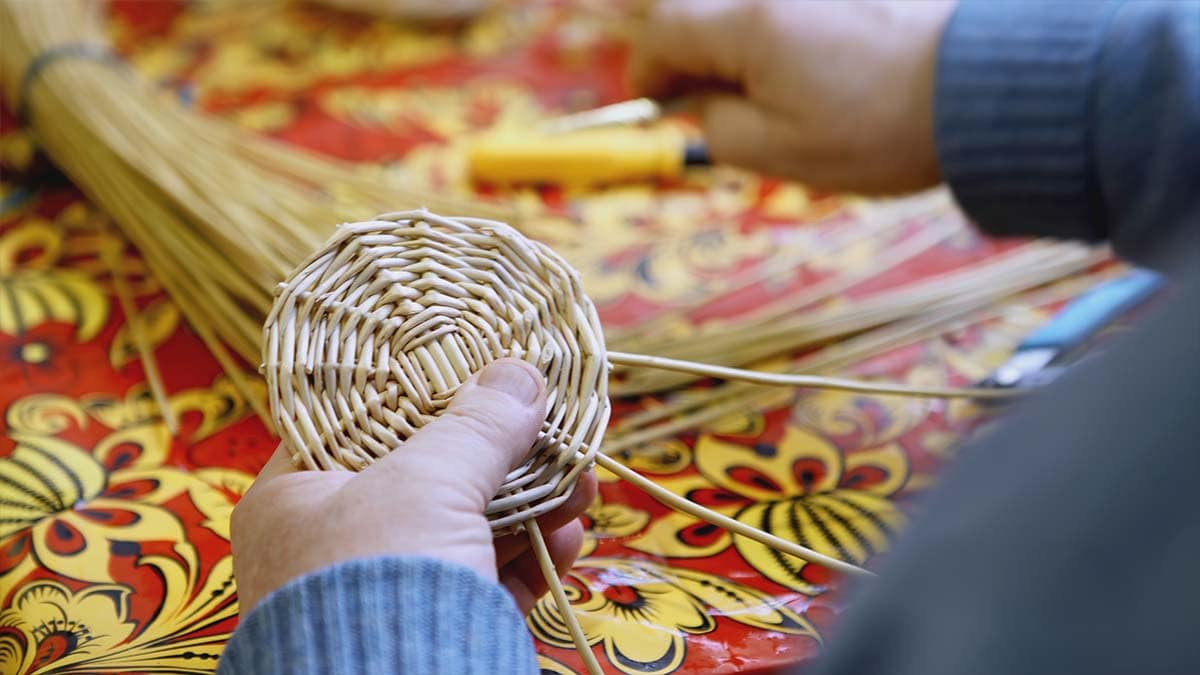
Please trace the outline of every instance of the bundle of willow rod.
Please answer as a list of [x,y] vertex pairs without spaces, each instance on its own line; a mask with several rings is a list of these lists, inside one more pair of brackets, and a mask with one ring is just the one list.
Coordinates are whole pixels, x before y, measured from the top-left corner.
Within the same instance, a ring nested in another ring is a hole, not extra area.
[[[740,366],[757,363],[775,356],[826,343],[904,319],[921,317],[959,302],[995,300],[1073,274],[1104,259],[1105,254],[1077,243],[1035,241],[968,267],[959,268],[853,301],[802,311],[797,310],[833,296],[864,278],[860,272],[836,276],[751,314],[728,322],[713,322],[701,328],[690,340],[638,339],[633,348],[667,358],[704,362],[716,365]],[[680,373],[630,371],[613,387],[616,395],[629,395],[674,388],[696,378]],[[945,233],[938,228],[930,228],[931,237],[917,236],[918,245],[886,253],[884,257],[909,259],[914,249],[924,250]]]
[[526,529],[563,616],[575,637],[580,655],[593,673],[599,670],[567,602],[534,519],[560,505],[571,493],[579,475],[596,463],[666,504],[787,554],[848,574],[871,576],[865,569],[767,533],[676,495],[598,451],[610,416],[606,377],[612,364],[678,370],[688,373],[776,385],[830,388],[915,396],[992,398],[1016,395],[1012,390],[918,387],[813,376],[759,373],[607,350],[595,308],[582,289],[578,273],[550,248],[528,239],[504,223],[472,218],[446,218],[422,210],[386,214],[366,222],[345,225],[280,285],[278,296],[264,328],[262,358],[274,421],[293,460],[311,469],[358,471],[391,452],[404,452],[404,440],[445,411],[457,390],[490,362],[503,357],[517,357],[540,369],[548,383],[545,417],[539,437],[522,463],[510,472],[484,513],[497,535]]
[[[356,214],[364,216],[403,204],[511,218],[507,209],[468,201],[446,199],[369,179],[350,167],[237,129],[226,122],[185,108],[173,97],[140,81],[112,52],[104,31],[103,4],[94,0],[56,0],[52,2],[0,1],[0,68],[7,102],[31,127],[42,149],[84,192],[116,221],[222,366],[240,383],[241,369],[225,345],[246,360],[256,359],[262,320],[269,309],[273,285],[329,235],[329,224]],[[161,394],[161,384],[152,375],[152,386]]]
[[[785,392],[753,383],[747,378],[730,378],[734,380],[712,388],[671,399],[663,404],[626,416],[607,433],[603,452],[610,454],[632,451],[658,440],[674,437],[735,413],[781,406],[797,396],[797,392]],[[836,372],[852,364],[904,346],[939,336],[962,327],[994,319],[1003,314],[1012,296],[998,301],[991,294],[977,293],[947,303],[928,313],[879,327],[825,347],[794,362],[759,366],[766,373],[783,374]],[[1102,272],[1077,278],[1068,278],[1034,294],[1020,297],[1021,303],[1028,306],[1039,306],[1064,301],[1078,294],[1110,272]],[[1029,279],[1008,282],[1007,293],[1014,295],[1043,284],[1045,279]],[[1076,273],[1109,257],[1104,252],[1094,251],[1084,259],[1075,261]]]

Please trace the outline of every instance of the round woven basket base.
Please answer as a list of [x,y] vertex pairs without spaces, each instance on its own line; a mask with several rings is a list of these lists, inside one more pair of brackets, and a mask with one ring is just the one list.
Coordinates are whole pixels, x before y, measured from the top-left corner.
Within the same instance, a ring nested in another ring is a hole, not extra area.
[[404,451],[404,440],[442,413],[461,384],[490,362],[502,357],[522,358],[546,376],[548,399],[543,431],[526,459],[509,474],[485,512],[496,534],[516,531],[525,520],[553,509],[568,498],[578,476],[590,465],[608,422],[607,363],[602,330],[594,306],[584,294],[577,272],[549,248],[531,241],[506,224],[481,219],[440,217],[425,211],[385,214],[372,221],[342,225],[331,239],[282,283],[264,329],[263,359],[272,415],[284,442],[307,468],[360,470],[387,453]]

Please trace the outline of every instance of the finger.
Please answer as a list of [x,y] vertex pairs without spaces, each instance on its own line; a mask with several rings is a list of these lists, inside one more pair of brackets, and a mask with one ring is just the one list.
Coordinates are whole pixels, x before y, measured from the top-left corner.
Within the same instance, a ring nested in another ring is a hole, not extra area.
[[747,45],[739,36],[746,36],[744,25],[751,16],[742,0],[676,0],[656,3],[642,27],[630,65],[630,83],[638,95],[666,98],[706,88],[716,82],[741,83],[745,74]]
[[799,179],[809,183],[821,183],[825,177],[825,166],[838,163],[836,156],[813,162],[822,150],[802,137],[804,120],[786,120],[740,96],[714,95],[699,100],[699,111],[709,151],[714,162],[735,165],[783,178]]
[[398,448],[359,474],[366,481],[383,480],[397,486],[416,480],[431,488],[431,492],[443,491],[463,496],[470,500],[469,508],[480,511],[493,498],[508,472],[527,456],[534,443],[545,416],[545,381],[540,372],[529,364],[516,359],[507,358],[493,362],[465,383],[440,417],[419,430]]
[[[597,483],[594,472],[588,471],[580,476],[570,496],[563,504],[551,511],[537,518],[538,525],[543,532],[552,532],[578,519],[593,501],[597,493]],[[530,547],[528,535],[523,532],[498,538],[494,541],[495,546],[497,566],[502,567],[515,559]]]
[[306,471],[294,465],[290,449],[282,441],[259,472],[249,487],[238,501],[239,503],[232,516],[231,528],[237,522],[245,518],[245,509],[260,501],[259,495],[270,486],[281,488],[272,495],[270,490],[261,497],[268,502],[278,505],[278,495],[282,492],[299,489],[297,484],[287,485],[287,481],[279,481],[280,477],[289,476],[294,480],[304,483],[303,491],[315,500],[321,488],[333,488],[349,478],[349,472],[332,472]]
[[[499,570],[499,580],[511,593],[522,612],[526,614],[532,609],[537,600],[548,592],[549,587],[533,550],[528,550]],[[545,535],[547,547],[555,569],[556,576],[560,578],[567,573],[575,561],[582,546],[584,533],[582,524],[577,520],[561,528]]]

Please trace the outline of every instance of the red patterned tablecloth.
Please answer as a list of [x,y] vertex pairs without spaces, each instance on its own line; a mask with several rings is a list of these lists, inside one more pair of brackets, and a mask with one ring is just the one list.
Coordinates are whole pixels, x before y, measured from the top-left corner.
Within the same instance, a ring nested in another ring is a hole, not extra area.
[[[0,572],[0,671],[9,672],[211,672],[237,619],[229,546],[228,514],[276,443],[109,221],[37,156],[30,136],[3,111],[0,196]],[[258,132],[370,166],[372,170],[444,191],[472,194],[462,174],[460,138],[476,130],[530,124],[547,116],[622,99],[623,21],[603,3],[503,3],[466,26],[419,26],[301,6],[116,2],[113,7],[113,38],[138,69],[193,104]],[[941,194],[885,205],[808,190],[717,167],[669,184],[616,186],[588,191],[532,190],[482,194],[516,200],[530,216],[522,227],[561,250],[580,270],[607,326],[617,332],[667,313],[680,340],[691,339],[700,323],[734,317],[836,272],[874,269],[886,248],[949,218],[961,226],[932,249],[848,289],[841,297],[860,297],[943,270],[966,266],[1006,248],[973,235]],[[769,669],[814,658],[846,605],[840,583],[822,568],[798,562],[687,516],[671,513],[635,489],[602,473],[600,496],[588,512],[584,555],[568,578],[568,590],[601,663],[611,672],[654,673]],[[673,490],[738,518],[844,558],[874,562],[912,515],[912,497],[927,487],[957,440],[980,420],[970,404],[835,393],[781,393],[764,412],[749,410],[620,453],[625,461]],[[996,318],[882,354],[854,366],[854,373],[912,382],[965,383],[989,370],[1045,312],[1028,302],[1014,302]],[[182,429],[171,434],[150,395],[102,254],[107,247],[123,257],[117,271],[132,287]],[[569,672],[581,666],[551,602],[543,600],[528,620],[545,672]],[[671,395],[617,399],[614,429],[665,403]],[[883,218],[889,234],[833,246],[849,232]],[[734,280],[768,265],[780,270],[768,283],[738,284]],[[676,397],[714,386],[703,382]]]

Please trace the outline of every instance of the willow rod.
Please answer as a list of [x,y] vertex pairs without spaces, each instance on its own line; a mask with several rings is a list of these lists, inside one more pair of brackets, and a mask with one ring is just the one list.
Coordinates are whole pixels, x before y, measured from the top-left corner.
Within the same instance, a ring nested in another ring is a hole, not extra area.
[[100,250],[100,256],[110,273],[119,305],[125,316],[128,331],[135,345],[149,388],[158,407],[164,423],[173,436],[179,432],[178,422],[170,403],[163,380],[151,347],[147,341],[143,327],[143,319],[134,302],[132,292],[124,276],[117,248],[119,244],[109,245],[105,241]]
[[1024,395],[1028,390],[1015,388],[1004,389],[973,387],[923,387],[911,385],[871,382],[853,379],[810,375],[765,372],[733,368],[654,356],[608,351],[609,362],[618,365],[660,369],[720,379],[745,382],[755,384],[840,390],[875,394],[908,396],[928,398],[960,398],[1001,399]]
[[599,665],[566,595],[561,581],[558,576],[543,535],[535,517],[524,522],[535,556],[552,595],[576,646],[576,650],[590,675],[602,675],[603,671]]
[[[826,347],[784,368],[784,372],[796,373],[805,370],[829,370],[845,366],[857,359],[867,358],[916,341],[944,333],[952,322],[959,321],[965,315],[997,302],[1003,297],[1087,268],[1108,259],[1106,250],[1084,250],[1086,255],[1078,255],[1064,249],[1063,261],[1051,269],[1017,275],[1010,279],[998,281],[995,289],[973,290],[945,302],[930,312],[891,324]],[[745,398],[756,386],[743,383],[732,383],[720,388],[704,391],[693,397],[680,397],[663,405],[636,413],[621,420],[615,431],[619,434],[635,434],[641,443],[663,437],[638,428],[660,419],[705,406],[718,406],[719,400],[739,398],[745,406],[753,404]],[[658,426],[663,430],[683,431],[721,415],[726,407],[714,407],[712,411],[699,410],[696,417],[683,417]],[[628,448],[633,441],[624,435],[614,438],[610,435],[605,447]],[[1044,302],[1061,300],[1071,296],[1074,292],[1045,294]],[[617,386],[618,393],[625,393],[624,388]]]
[[748,525],[718,512],[695,503],[660,486],[617,461],[604,453],[596,453],[595,463],[642,490],[658,501],[669,507],[704,520],[736,534],[744,536],[769,547],[808,562],[816,563],[850,576],[861,578],[874,578],[875,574],[862,568],[802,546]]
[[[710,349],[715,342],[741,344],[748,341],[746,336],[761,328],[778,330],[780,320],[786,320],[794,312],[828,299],[865,280],[899,266],[932,249],[944,242],[960,230],[961,225],[943,220],[889,248],[881,254],[872,269],[846,272],[829,277],[740,318],[735,326],[716,324],[700,331],[699,340],[686,344],[670,338],[627,338],[616,344],[630,350],[658,352],[665,351],[678,351],[708,360],[728,354],[725,343]],[[785,339],[781,344],[778,340],[767,352],[778,352],[794,346],[793,341]],[[678,312],[670,312],[662,319],[665,321],[683,316]]]

